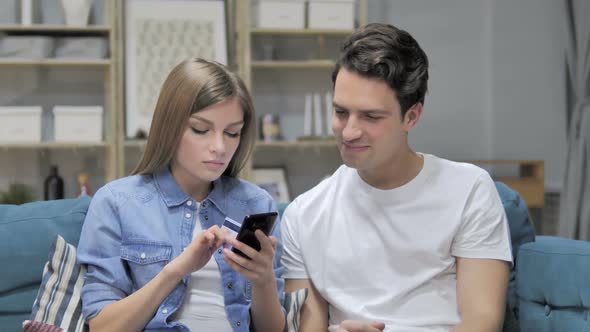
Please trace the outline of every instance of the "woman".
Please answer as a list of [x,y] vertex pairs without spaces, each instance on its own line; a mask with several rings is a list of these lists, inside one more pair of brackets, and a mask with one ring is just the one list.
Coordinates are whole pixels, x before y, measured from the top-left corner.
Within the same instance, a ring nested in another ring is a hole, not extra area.
[[[255,232],[262,248],[259,252],[229,237],[220,229],[226,217],[240,222],[245,215],[277,210],[273,200],[265,191],[236,177],[252,151],[255,137],[255,114],[250,96],[242,81],[222,65],[200,59],[192,59],[183,62],[173,69],[164,83],[155,110],[145,152],[133,175],[107,184],[95,194],[87,214],[78,248],[78,260],[88,268],[82,292],[83,311],[92,331],[233,331],[282,331],[285,322],[279,295],[284,293],[279,262],[281,248],[276,237]],[[249,256],[251,261],[227,249],[223,244],[232,245]],[[278,235],[278,226],[272,234]]]

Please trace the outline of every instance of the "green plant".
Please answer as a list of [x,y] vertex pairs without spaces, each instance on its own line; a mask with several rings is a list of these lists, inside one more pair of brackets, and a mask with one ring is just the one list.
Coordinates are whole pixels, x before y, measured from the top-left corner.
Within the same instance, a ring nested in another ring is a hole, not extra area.
[[35,199],[34,194],[34,190],[30,186],[20,183],[14,183],[9,186],[8,192],[0,192],[0,204],[9,204],[18,205],[34,201]]

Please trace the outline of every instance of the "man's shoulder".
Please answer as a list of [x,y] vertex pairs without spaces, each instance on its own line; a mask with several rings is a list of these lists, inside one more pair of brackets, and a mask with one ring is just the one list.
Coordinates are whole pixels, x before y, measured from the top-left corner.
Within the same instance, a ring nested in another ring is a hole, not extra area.
[[460,161],[455,161],[448,159],[442,158],[432,155],[425,155],[433,166],[431,168],[436,175],[445,180],[454,182],[456,186],[459,183],[467,183],[474,184],[479,179],[484,176],[489,176],[488,172],[482,168],[471,163]]
[[343,184],[345,178],[349,176],[351,169],[345,165],[341,165],[333,174],[325,178],[318,184],[309,190],[298,196],[293,202],[297,204],[301,207],[310,204],[315,205],[327,200],[333,199],[333,196],[339,186]]

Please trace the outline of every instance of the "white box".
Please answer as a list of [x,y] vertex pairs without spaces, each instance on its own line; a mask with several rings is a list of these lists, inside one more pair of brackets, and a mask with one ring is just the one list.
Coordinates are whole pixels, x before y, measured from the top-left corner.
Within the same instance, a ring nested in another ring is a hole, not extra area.
[[42,106],[4,106],[0,108],[0,144],[5,143],[41,143],[41,126]]
[[335,29],[350,30],[354,29],[354,10],[355,4],[353,0],[309,0],[308,27],[311,29]]
[[54,130],[56,142],[102,142],[103,120],[103,110],[102,106],[54,106],[53,110],[54,116]]
[[260,0],[255,5],[254,13],[256,17],[257,27],[262,28],[295,29],[305,29],[305,2],[302,0],[293,0],[289,1],[285,0]]

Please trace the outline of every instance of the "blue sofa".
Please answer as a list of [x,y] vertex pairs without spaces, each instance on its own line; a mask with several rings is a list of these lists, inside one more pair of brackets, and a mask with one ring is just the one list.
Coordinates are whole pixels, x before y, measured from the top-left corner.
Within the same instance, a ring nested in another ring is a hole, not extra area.
[[[532,225],[528,216],[528,209],[518,194],[498,182],[497,186],[509,220],[513,249],[516,254],[516,267],[512,274],[508,300],[507,320],[504,331],[544,332],[549,331],[590,331],[590,243],[550,237],[537,237],[535,241]],[[77,244],[90,199],[85,198],[31,203],[19,206],[0,205],[0,267],[0,316],[0,332],[22,331],[21,322],[28,318],[41,281],[42,272],[50,246],[57,234],[61,234],[68,243]]]

